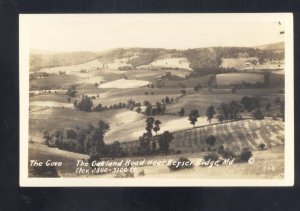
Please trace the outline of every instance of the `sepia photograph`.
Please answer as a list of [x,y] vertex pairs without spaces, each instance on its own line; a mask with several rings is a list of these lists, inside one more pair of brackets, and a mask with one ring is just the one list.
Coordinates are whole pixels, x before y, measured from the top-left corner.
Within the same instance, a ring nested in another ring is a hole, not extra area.
[[292,186],[294,182],[294,108],[293,17],[290,13],[226,14],[38,14],[19,14],[20,68],[20,186],[199,186]]

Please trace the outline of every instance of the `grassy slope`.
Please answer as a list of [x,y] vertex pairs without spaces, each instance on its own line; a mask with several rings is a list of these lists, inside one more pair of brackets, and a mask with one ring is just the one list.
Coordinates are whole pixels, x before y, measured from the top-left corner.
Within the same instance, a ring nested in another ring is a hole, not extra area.
[[86,159],[90,158],[87,155],[69,152],[57,149],[58,148],[50,148],[45,145],[38,143],[29,143],[29,160],[37,160],[43,162],[47,162],[45,161],[50,160],[63,163],[63,166],[59,167],[57,167],[57,169],[60,175],[69,176],[75,176],[76,164],[77,160]]
[[245,89],[239,90],[233,94],[230,89],[214,89],[213,88],[211,92],[207,92],[207,89],[200,90],[199,92],[195,92],[191,89],[187,89],[187,95],[181,98],[178,103],[172,104],[167,107],[167,112],[171,114],[175,114],[183,107],[187,116],[192,109],[198,109],[200,114],[201,115],[205,115],[207,107],[211,105],[217,107],[222,102],[229,102],[233,100],[237,101],[241,100],[243,96],[254,96],[258,98],[260,103],[261,107],[264,108],[265,104],[269,102],[273,102],[277,97],[281,97],[282,101],[284,99],[284,95],[278,93],[278,89]]
[[[173,172],[170,172],[166,166],[155,166],[141,167],[136,171],[139,172],[142,168],[145,173],[145,178],[191,178],[214,179],[276,179],[282,179],[284,174],[284,148],[281,146],[264,151],[257,151],[253,153],[253,157],[255,161],[254,164],[250,165],[247,163],[242,163],[236,164],[232,166],[224,165],[210,168],[206,167],[200,167],[196,166],[192,169],[185,170]],[[193,154],[187,154],[182,156],[187,157],[192,161],[195,162],[207,153],[195,153]],[[168,159],[165,156],[164,159]]]
[[195,129],[191,129],[186,131],[173,133],[175,138],[171,143],[171,148],[189,152],[196,151],[200,151],[204,148],[206,151],[208,146],[205,142],[205,138],[210,135],[214,135],[217,139],[215,147],[222,145],[226,148],[231,149],[234,151],[239,151],[246,146],[252,150],[258,150],[259,144],[264,143],[268,149],[269,148],[284,144],[284,123],[280,121],[264,120],[259,121],[257,120],[245,120],[241,121],[226,123],[222,124],[212,125],[206,127]]

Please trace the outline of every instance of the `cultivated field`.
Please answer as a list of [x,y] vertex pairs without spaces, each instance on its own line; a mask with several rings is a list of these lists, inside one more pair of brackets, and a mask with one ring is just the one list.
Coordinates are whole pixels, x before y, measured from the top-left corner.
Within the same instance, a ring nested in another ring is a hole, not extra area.
[[284,124],[282,121],[262,120],[261,121],[255,120],[244,120],[242,121],[238,121],[220,124],[216,124],[208,126],[195,129],[190,129],[183,132],[174,132],[174,140],[171,144],[171,148],[189,152],[194,151],[200,151],[204,148],[206,151],[208,146],[205,142],[206,138],[211,135],[214,135],[217,139],[215,146],[216,148],[222,144],[225,148],[231,149],[234,151],[240,151],[241,149],[246,147],[252,150],[259,150],[259,144],[263,143],[267,148],[271,148],[275,146],[284,145]]

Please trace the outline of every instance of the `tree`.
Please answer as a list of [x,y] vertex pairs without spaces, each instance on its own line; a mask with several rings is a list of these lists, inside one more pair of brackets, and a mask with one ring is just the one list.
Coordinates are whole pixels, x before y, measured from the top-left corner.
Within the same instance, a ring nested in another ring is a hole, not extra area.
[[135,106],[135,101],[134,101],[131,99],[130,98],[127,102],[127,103],[126,107],[129,108],[130,108],[131,105]]
[[214,109],[214,106],[210,106],[210,108],[209,106],[206,112],[207,119],[209,122],[210,125],[211,123],[211,119],[214,118],[215,113],[216,113]]
[[162,104],[159,102],[156,103],[157,114],[162,114]]
[[245,109],[249,112],[250,112],[259,107],[259,103],[257,98],[253,97],[244,96],[241,100],[241,102]]
[[90,156],[90,161],[97,160],[100,158],[105,156],[106,148],[105,149],[104,137],[106,133],[110,128],[109,124],[101,120],[98,123],[97,127],[91,126],[91,130],[90,131],[86,137],[85,144],[85,150]]
[[157,132],[160,130],[160,126],[161,122],[158,120],[155,120],[153,130],[156,134],[157,136]]
[[165,114],[166,108],[166,107],[163,103],[161,106],[161,114]]
[[150,105],[149,104],[146,108],[145,112],[147,116],[150,116],[152,113],[152,106]]
[[265,144],[263,143],[262,143],[259,145],[259,149],[262,150],[266,149],[265,148]]
[[104,109],[102,106],[102,104],[99,104],[93,108],[93,111],[98,112],[105,110]]
[[265,106],[265,110],[268,111],[270,111],[271,107],[271,103],[267,103]]
[[159,136],[158,142],[160,147],[160,151],[166,154],[167,156],[169,149],[169,144],[174,138],[174,136],[168,131],[164,131],[162,135]]
[[257,120],[261,120],[264,119],[264,116],[259,108],[255,110],[252,112],[252,117]]
[[68,98],[68,103],[72,102],[71,101],[71,98],[69,96]]
[[248,160],[252,157],[252,153],[250,149],[248,148],[243,148],[239,156],[240,160],[243,162],[248,162]]
[[186,91],[185,90],[181,90],[182,95],[185,95],[186,93]]
[[212,135],[208,136],[205,140],[206,144],[209,145],[209,149],[210,151],[212,146],[213,147],[214,146],[216,141],[216,137]]
[[165,103],[168,104],[170,104],[170,100],[168,96],[165,98]]
[[228,115],[229,119],[233,119],[235,120],[239,118],[239,113],[242,109],[242,106],[235,101],[231,101],[228,105],[227,107]]
[[77,108],[81,111],[83,111],[90,112],[93,105],[93,103],[91,99],[89,98],[91,97],[86,96],[81,99],[81,102],[78,103]]
[[218,113],[217,117],[219,122],[221,122],[221,124],[224,120],[227,121],[228,119],[228,107],[226,103],[222,102],[217,109]]
[[189,115],[189,118],[188,119],[193,126],[194,127],[195,127],[195,123],[197,122],[198,117],[200,117],[198,110],[192,110]]
[[182,107],[178,113],[179,116],[184,116],[185,111],[183,107]]
[[149,136],[152,136],[152,132],[153,126],[155,119],[154,121],[154,117],[147,117],[145,121],[146,123],[146,128],[145,128]]
[[145,101],[143,102],[144,106],[149,106],[150,104],[150,102],[149,101]]
[[76,141],[78,141],[82,146],[84,149],[84,142],[86,138],[87,134],[87,131],[84,129],[77,128],[77,132]]
[[66,95],[67,95],[71,97],[75,97],[77,92],[76,90],[76,86],[74,85],[72,85],[72,86],[68,88]]
[[146,125],[145,130],[146,128],[146,132],[140,137],[139,138],[139,151],[144,154],[145,154],[149,153],[150,149],[150,141],[152,137],[152,133],[154,121],[154,118],[152,117],[147,117],[145,121]]
[[120,143],[117,141],[116,141],[112,144],[107,146],[108,150],[107,149],[108,156],[110,156],[113,160],[116,157],[121,157],[124,153]]
[[278,105],[281,103],[280,97],[277,97],[274,101],[275,104]]
[[134,109],[134,105],[132,103],[129,107],[129,110],[133,111],[132,110]]
[[141,107],[139,105],[138,108],[136,110],[137,113],[140,113],[141,111]]

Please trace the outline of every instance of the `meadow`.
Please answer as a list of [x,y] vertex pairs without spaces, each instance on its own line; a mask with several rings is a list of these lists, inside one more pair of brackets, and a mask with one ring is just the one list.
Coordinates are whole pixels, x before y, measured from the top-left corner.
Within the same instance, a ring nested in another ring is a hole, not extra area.
[[264,75],[260,74],[250,73],[227,73],[225,74],[217,74],[216,76],[217,84],[220,85],[240,84],[243,82],[248,83],[254,84],[259,83],[263,83],[264,81]]

